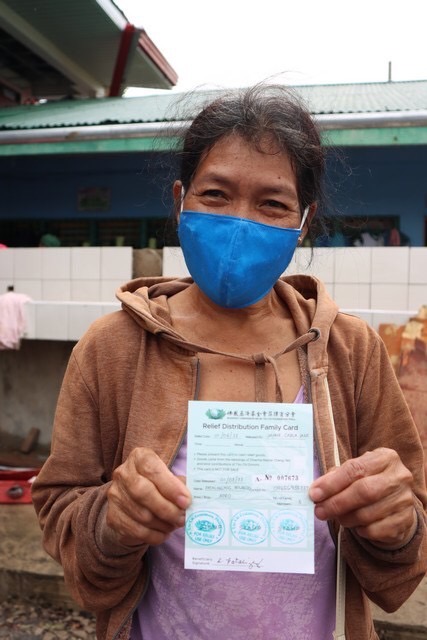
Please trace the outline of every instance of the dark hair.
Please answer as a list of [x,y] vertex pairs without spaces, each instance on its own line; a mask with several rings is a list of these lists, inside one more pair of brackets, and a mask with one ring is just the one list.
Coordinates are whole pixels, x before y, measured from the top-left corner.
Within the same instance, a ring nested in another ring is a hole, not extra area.
[[301,210],[314,202],[320,202],[323,198],[323,180],[325,169],[325,151],[321,144],[320,135],[308,109],[298,97],[286,86],[262,83],[249,88],[230,91],[208,103],[194,119],[184,136],[183,147],[179,153],[180,161],[180,179],[186,192],[202,158],[221,139],[236,133],[262,152],[261,144],[267,139],[271,140],[284,152],[288,154],[296,174],[299,202]]

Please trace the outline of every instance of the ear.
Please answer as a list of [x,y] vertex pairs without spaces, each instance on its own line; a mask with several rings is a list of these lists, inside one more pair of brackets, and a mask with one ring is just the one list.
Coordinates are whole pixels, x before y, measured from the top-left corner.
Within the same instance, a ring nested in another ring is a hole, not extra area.
[[179,220],[182,202],[182,183],[180,180],[176,180],[173,185],[173,196],[176,222],[179,223]]
[[301,245],[307,233],[310,226],[311,222],[315,215],[317,210],[317,202],[313,202],[309,207],[309,211],[303,227],[300,234],[298,244]]

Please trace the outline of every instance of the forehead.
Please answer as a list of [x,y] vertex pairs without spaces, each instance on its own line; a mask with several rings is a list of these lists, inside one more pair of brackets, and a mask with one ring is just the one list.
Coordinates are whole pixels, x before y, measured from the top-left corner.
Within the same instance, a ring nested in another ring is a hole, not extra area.
[[296,176],[288,153],[279,147],[278,143],[271,137],[266,136],[256,141],[251,141],[238,134],[230,134],[220,139],[201,156],[196,172],[197,175],[209,168],[221,169],[221,167],[246,170],[249,166],[262,171],[277,171]]

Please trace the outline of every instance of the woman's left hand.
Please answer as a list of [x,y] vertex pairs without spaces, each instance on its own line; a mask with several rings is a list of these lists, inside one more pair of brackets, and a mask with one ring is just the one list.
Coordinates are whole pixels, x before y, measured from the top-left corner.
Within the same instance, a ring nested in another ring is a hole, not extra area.
[[365,538],[378,547],[386,549],[397,549],[408,543],[415,533],[417,525],[417,515],[415,511],[412,487],[413,480],[412,473],[405,467],[395,450],[384,448],[378,448],[359,457],[346,461],[339,467],[334,468],[313,482],[309,490],[309,495],[315,504],[315,515],[321,520],[337,519],[343,527],[352,528],[361,537]]

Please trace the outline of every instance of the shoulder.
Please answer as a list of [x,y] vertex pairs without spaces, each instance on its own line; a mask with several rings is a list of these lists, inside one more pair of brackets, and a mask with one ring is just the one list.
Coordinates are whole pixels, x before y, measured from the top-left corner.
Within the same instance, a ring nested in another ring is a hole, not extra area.
[[133,352],[138,351],[138,345],[145,333],[139,325],[123,310],[119,310],[112,313],[107,314],[99,318],[92,323],[74,348],[73,353],[77,359],[86,359],[90,358],[101,359],[108,359],[117,358],[121,356],[128,357]]
[[117,332],[125,332],[126,335],[131,334],[137,334],[141,332],[141,328],[131,317],[126,311],[119,310],[106,314],[93,321],[79,342],[86,341],[90,341],[103,340],[116,337]]
[[387,358],[385,346],[377,331],[364,320],[356,316],[341,312],[340,311],[331,327],[328,346],[328,352],[334,354],[339,357],[346,354],[355,367],[367,366],[368,363]]
[[349,340],[353,342],[366,341],[373,344],[380,343],[381,339],[378,333],[363,318],[340,311],[337,315],[332,327],[331,332],[344,335]]

